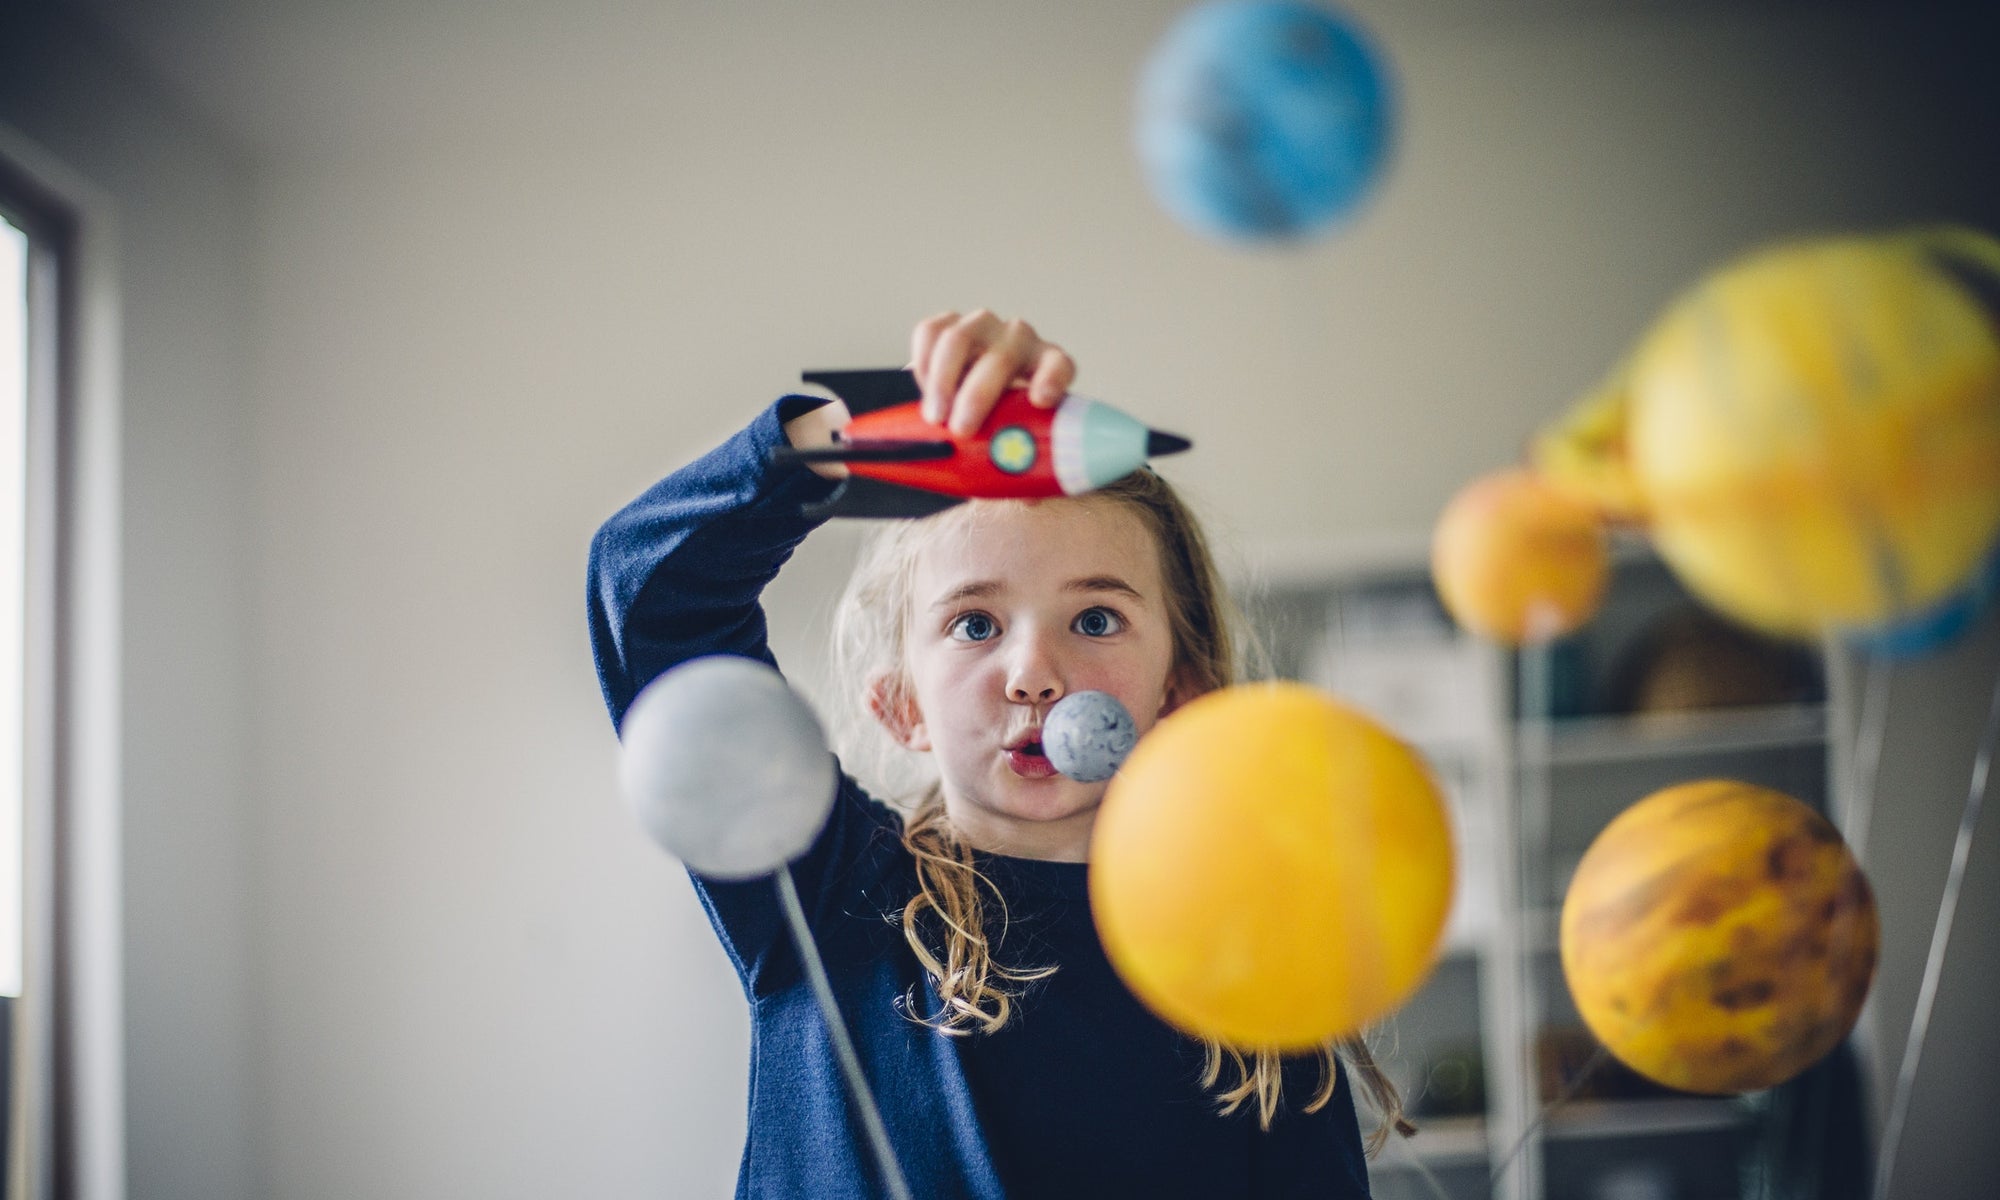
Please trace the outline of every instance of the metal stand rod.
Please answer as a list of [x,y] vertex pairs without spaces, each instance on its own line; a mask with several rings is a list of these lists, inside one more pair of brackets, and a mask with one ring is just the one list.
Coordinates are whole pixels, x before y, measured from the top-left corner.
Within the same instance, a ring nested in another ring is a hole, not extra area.
[[1958,829],[1947,876],[1891,1106],[1885,1127],[1873,1193],[1875,1200],[1887,1200],[1897,1152],[1907,1122],[1911,1096],[1925,1042],[1974,835],[1981,812],[1996,740],[2000,740],[2000,679],[1996,684],[1987,724],[1975,758],[1970,790]]
[[1391,1140],[1399,1144],[1407,1158],[1408,1163],[1425,1183],[1436,1200],[1453,1200],[1450,1195],[1436,1175],[1424,1161],[1419,1153],[1409,1142],[1409,1138],[1392,1135]]
[[1489,1180],[1489,1189],[1497,1185],[1510,1166],[1551,1114],[1569,1101],[1609,1055],[1608,1048],[1600,1045],[1574,1079],[1565,1086],[1562,1092],[1547,1104],[1523,1132],[1515,1144],[1495,1167]]
[[807,922],[788,865],[775,872],[776,886],[796,945],[824,1019],[838,1059],[862,1119],[876,1162],[893,1200],[911,1200],[911,1195],[841,1014]]

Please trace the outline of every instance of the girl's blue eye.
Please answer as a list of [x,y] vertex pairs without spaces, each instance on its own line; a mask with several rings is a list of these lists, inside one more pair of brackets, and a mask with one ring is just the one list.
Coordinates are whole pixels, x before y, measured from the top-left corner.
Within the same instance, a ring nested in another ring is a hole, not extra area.
[[1078,632],[1091,637],[1104,637],[1122,631],[1125,626],[1124,619],[1111,610],[1104,608],[1091,608],[1079,615],[1073,623],[1073,628]]
[[989,640],[998,633],[997,623],[987,614],[974,612],[962,615],[955,619],[949,627],[949,635],[955,640],[978,642]]

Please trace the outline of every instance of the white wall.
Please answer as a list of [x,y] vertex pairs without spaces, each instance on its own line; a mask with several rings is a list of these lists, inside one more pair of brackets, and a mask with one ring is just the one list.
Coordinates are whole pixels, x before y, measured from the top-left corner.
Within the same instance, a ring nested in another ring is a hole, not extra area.
[[91,31],[66,19],[18,9],[0,18],[0,121],[107,201],[84,236],[113,245],[119,334],[122,488],[122,792],[126,1154],[135,1200],[231,1200],[261,1193],[255,1174],[257,1030],[251,996],[253,872],[248,850],[255,815],[247,789],[247,645],[248,333],[250,195],[240,157]]
[[[1975,73],[1973,39],[1865,10],[1793,5],[1615,16],[1557,3],[1522,21],[1374,4],[1408,106],[1398,160],[1377,200],[1344,235],[1286,254],[1220,249],[1183,234],[1148,202],[1128,150],[1130,81],[1175,4],[1043,2],[1000,7],[646,10],[625,39],[587,22],[528,58],[439,66],[436,103],[407,113],[368,108],[365,82],[325,137],[263,144],[247,214],[222,151],[161,134],[153,170],[214,180],[214,199],[160,199],[165,244],[230,247],[197,262],[192,306],[159,315],[157,399],[134,417],[133,559],[154,573],[132,618],[140,740],[143,844],[132,873],[160,903],[140,919],[163,1016],[134,1015],[135,1113],[134,1178],[174,1178],[187,1144],[162,1145],[167,1068],[238,1027],[243,1001],[224,981],[248,969],[259,1036],[220,1047],[212,1115],[250,1108],[260,1194],[282,1198],[726,1195],[742,1139],[746,1023],[739,994],[682,876],[642,838],[614,795],[612,738],[589,667],[582,606],[585,544],[598,521],[660,474],[721,438],[807,367],[897,362],[913,318],[980,303],[1031,317],[1080,356],[1081,386],[1198,442],[1167,469],[1203,500],[1225,541],[1419,532],[1462,479],[1514,457],[1524,437],[1610,364],[1650,313],[1705,265],[1771,235],[1950,215],[1998,225],[1991,173],[1967,148],[1992,146],[1998,105]],[[813,679],[824,607],[853,547],[849,530],[811,540],[772,598],[780,659]],[[231,370],[246,346],[223,328],[217,355],[168,356],[177,323],[231,314],[230,263],[250,254],[252,406],[238,428]],[[1933,1144],[1991,1110],[1995,1085],[1963,1077],[1962,1104],[1926,1109]],[[407,44],[384,35],[341,44],[347,59],[422,81]],[[433,7],[418,33],[483,46],[487,8]],[[1959,1137],[1952,1176],[1982,1178],[1995,1166],[1992,1138]],[[221,25],[179,29],[177,45],[235,47]],[[317,93],[276,81],[269,102],[299,114]],[[256,915],[248,958],[222,949],[245,910]],[[175,967],[196,928],[214,971]],[[1935,895],[1883,899],[1893,929]],[[233,672],[246,661],[251,680],[248,742]],[[1953,696],[1913,690],[1909,723]],[[493,88],[476,102],[442,83],[472,78]],[[45,78],[39,103],[82,105]],[[1960,794],[1920,818],[1950,827]]]

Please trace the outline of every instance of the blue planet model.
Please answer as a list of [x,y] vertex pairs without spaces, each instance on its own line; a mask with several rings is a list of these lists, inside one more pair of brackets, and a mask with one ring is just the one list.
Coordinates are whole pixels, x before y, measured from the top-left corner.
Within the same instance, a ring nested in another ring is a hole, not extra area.
[[1185,225],[1206,234],[1237,241],[1288,239],[1316,232],[1355,207],[1380,176],[1392,140],[1393,102],[1380,59],[1354,25],[1321,6],[1263,0],[1226,0],[1197,7],[1178,20],[1155,50],[1143,73],[1138,95],[1137,148],[1151,189],[1162,206]]
[[1043,724],[1041,739],[1043,752],[1060,773],[1079,782],[1099,782],[1113,777],[1137,742],[1136,726],[1130,713],[1115,697],[1100,691],[1082,691],[1067,695],[1053,706]]

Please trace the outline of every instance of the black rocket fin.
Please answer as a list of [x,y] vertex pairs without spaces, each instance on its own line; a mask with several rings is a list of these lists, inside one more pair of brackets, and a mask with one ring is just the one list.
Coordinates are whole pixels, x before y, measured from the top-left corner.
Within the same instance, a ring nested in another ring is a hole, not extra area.
[[808,518],[816,520],[832,517],[867,518],[913,518],[927,516],[962,503],[963,498],[885,482],[861,476],[850,476],[826,500],[804,507],[803,512]]
[[804,464],[818,462],[844,462],[896,463],[939,460],[951,457],[957,450],[951,441],[859,439],[851,441],[836,441],[830,445],[801,448],[782,446],[772,449],[769,456],[774,465]]
[[824,387],[834,392],[854,416],[921,399],[921,389],[912,372],[901,368],[808,371],[801,375],[803,381]]

